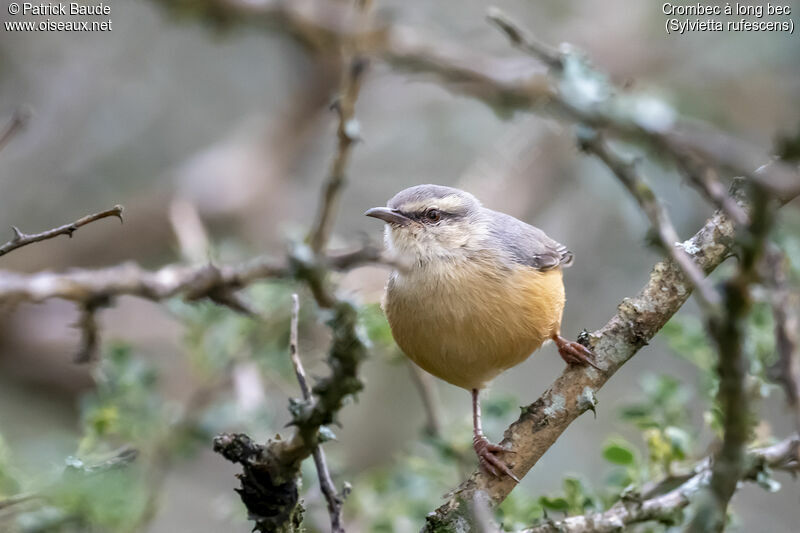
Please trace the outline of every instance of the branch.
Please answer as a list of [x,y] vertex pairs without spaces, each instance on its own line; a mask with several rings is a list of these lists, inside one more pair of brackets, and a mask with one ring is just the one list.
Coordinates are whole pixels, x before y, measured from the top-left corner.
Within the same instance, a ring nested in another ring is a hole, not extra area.
[[[327,464],[324,451],[319,443],[314,448],[312,453],[318,475],[321,491],[326,499],[331,522],[331,533],[344,533],[341,516],[343,500],[338,494],[333,483]],[[290,356],[303,397],[306,402],[312,401],[310,390],[308,386],[305,371],[299,357],[298,344],[299,300],[297,294],[292,295],[293,302],[290,332]]]
[[746,382],[748,361],[744,350],[745,334],[745,323],[751,308],[750,287],[758,278],[757,267],[766,250],[768,235],[775,218],[772,203],[767,191],[758,186],[753,186],[753,204],[750,225],[735,239],[740,251],[739,266],[735,274],[724,283],[722,315],[707,315],[707,327],[718,348],[717,372],[719,376],[717,399],[722,412],[723,440],[721,448],[715,456],[710,483],[687,529],[691,532],[723,531],[729,503],[745,468],[745,449],[750,436],[753,422]]
[[695,291],[695,297],[706,314],[716,314],[721,298],[719,294],[705,277],[705,274],[682,247],[677,233],[666,210],[645,180],[637,171],[634,163],[625,160],[611,149],[598,133],[592,131],[580,136],[579,141],[581,148],[596,155],[617,177],[639,204],[649,219],[659,239],[661,246],[688,279]]
[[800,303],[797,293],[790,290],[788,286],[788,260],[783,252],[774,245],[768,250],[769,284],[772,293],[771,301],[775,325],[776,344],[778,356],[778,360],[770,372],[774,380],[780,383],[783,387],[789,404],[793,411],[797,430],[800,431],[800,343],[797,338],[800,330],[800,320],[797,315],[797,308]]
[[[719,195],[724,191],[711,182],[710,176],[698,176],[693,166],[695,159],[708,162],[717,168],[728,170],[737,175],[746,176],[784,201],[800,194],[800,172],[797,167],[773,159],[772,155],[699,121],[681,117],[663,102],[658,102],[649,98],[618,91],[610,82],[607,75],[594,67],[583,55],[565,46],[559,54],[535,41],[530,34],[497,8],[490,8],[488,19],[497,25],[516,46],[540,59],[556,73],[553,83],[557,88],[549,101],[551,110],[566,118],[591,127],[604,130],[621,138],[639,142],[645,141],[652,147],[669,154],[696,184],[720,207],[730,211],[732,219],[739,222],[741,212]],[[764,161],[773,161],[765,166]]]
[[94,214],[85,216],[71,223],[36,234],[23,234],[16,226],[12,226],[14,233],[14,238],[0,247],[0,257],[14,250],[30,244],[54,238],[61,235],[66,235],[71,238],[73,233],[79,228],[86,225],[101,219],[114,216],[122,220],[123,206],[117,205],[110,209]]
[[97,298],[127,295],[158,301],[180,295],[190,301],[209,297],[213,300],[218,291],[238,290],[255,282],[268,279],[290,279],[296,276],[295,268],[302,266],[307,269],[323,268],[341,271],[372,263],[392,264],[392,260],[376,247],[367,245],[352,251],[328,255],[317,262],[290,257],[282,261],[269,257],[259,257],[245,263],[219,266],[209,265],[196,266],[168,265],[154,271],[146,270],[133,263],[97,269],[76,269],[61,273],[44,272],[29,274],[0,271],[0,304],[15,304],[22,301],[40,302],[54,297],[79,302],[84,302]]
[[[696,494],[710,483],[712,459],[707,457],[695,467],[690,475],[685,477],[677,487],[662,493],[657,489],[664,487],[670,487],[676,478],[666,478],[652,490],[635,498],[623,498],[605,512],[571,517],[556,521],[551,521],[518,533],[615,533],[635,524],[652,521],[673,525],[680,522],[681,513],[694,499]],[[800,449],[800,438],[796,435],[769,447],[753,449],[747,453],[747,463],[752,466],[740,477],[740,481],[755,481],[760,473],[773,469],[795,472],[800,468],[797,458],[798,449]]]

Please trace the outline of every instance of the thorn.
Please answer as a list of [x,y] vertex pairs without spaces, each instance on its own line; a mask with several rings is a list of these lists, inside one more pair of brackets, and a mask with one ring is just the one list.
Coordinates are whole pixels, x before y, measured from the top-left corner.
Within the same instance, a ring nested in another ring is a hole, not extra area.
[[114,212],[115,211],[116,211],[115,216],[119,219],[121,224],[124,224],[123,214],[124,208],[122,205],[118,204],[113,207]]
[[18,227],[14,226],[11,226],[12,230],[14,234],[14,239],[13,237],[12,242],[17,242],[23,239],[25,234],[21,232]]

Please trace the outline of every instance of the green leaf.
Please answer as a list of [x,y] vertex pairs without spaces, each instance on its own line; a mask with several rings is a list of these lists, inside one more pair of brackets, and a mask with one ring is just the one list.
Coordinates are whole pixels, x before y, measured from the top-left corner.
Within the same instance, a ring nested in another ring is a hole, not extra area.
[[606,444],[603,450],[603,457],[611,463],[625,466],[634,464],[635,457],[633,452],[626,443],[616,441]]
[[553,497],[543,496],[539,498],[539,503],[545,508],[550,510],[566,512],[569,508],[569,503],[565,498],[561,497]]

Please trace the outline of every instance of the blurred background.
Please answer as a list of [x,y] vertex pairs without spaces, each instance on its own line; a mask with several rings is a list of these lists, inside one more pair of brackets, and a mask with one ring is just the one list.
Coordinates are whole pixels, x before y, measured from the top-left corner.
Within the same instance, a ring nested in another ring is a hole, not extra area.
[[[172,262],[205,260],[182,253],[172,219],[186,220],[186,210],[197,213],[212,245],[207,255],[216,262],[236,262],[262,253],[283,254],[288,240],[302,236],[314,218],[320,188],[335,150],[337,116],[327,109],[339,85],[334,71],[283,34],[243,25],[218,30],[172,14],[161,1],[115,0],[111,4],[111,33],[0,32],[0,117],[4,122],[20,104],[34,111],[28,126],[0,152],[0,226],[37,232],[120,203],[126,207],[124,226],[111,219],[85,226],[73,236],[27,247],[0,259],[1,269],[28,272],[111,265],[131,260],[151,269]],[[147,509],[120,527],[119,516],[96,518],[111,531],[249,531],[234,485],[237,468],[211,452],[210,437],[218,431],[246,431],[262,440],[286,430],[288,396],[299,396],[286,356],[291,286],[261,284],[251,295],[275,320],[263,326],[208,304],[156,303],[125,297],[100,314],[104,364],[76,365],[78,310],[64,300],[0,308],[0,470],[30,491],[59,477],[67,458],[98,450],[96,439],[151,436],[178,419],[192,422],[182,442],[159,441],[163,466],[147,486],[120,506]],[[361,214],[406,187],[421,183],[451,184],[472,192],[486,204],[538,226],[574,251],[577,262],[566,273],[567,301],[563,330],[568,337],[603,326],[623,298],[637,293],[660,254],[646,244],[646,218],[605,167],[577,151],[572,128],[535,115],[500,116],[478,101],[452,93],[423,77],[397,72],[378,61],[371,63],[356,108],[364,140],[355,147],[331,248],[381,237],[382,226]],[[800,40],[795,33],[700,33],[666,36],[661,5],[652,2],[547,0],[495,2],[548,43],[570,42],[583,49],[619,83],[660,97],[687,115],[698,117],[765,148],[800,124]],[[353,531],[417,531],[424,515],[473,465],[438,461],[437,441],[470,450],[470,406],[467,392],[433,380],[441,427],[438,437],[423,436],[427,420],[413,372],[385,337],[385,323],[375,308],[389,270],[369,266],[345,274],[341,289],[366,306],[375,347],[364,367],[365,391],[342,411],[336,441],[325,445],[337,485],[347,480],[354,486],[345,513]],[[582,416],[532,470],[505,509],[509,520],[526,519],[525,501],[561,491],[563,477],[572,476],[597,492],[622,470],[632,477],[650,453],[640,427],[619,413],[670,389],[669,398],[688,418],[693,455],[703,456],[714,433],[705,427],[709,383],[694,359],[671,349],[695,335],[694,349],[703,351],[702,330],[689,303],[673,326],[631,361],[599,393],[596,417]],[[378,0],[375,7],[403,23],[495,56],[518,55],[485,20],[486,3],[469,0],[418,2]],[[564,364],[551,344],[496,380],[484,396],[489,411],[488,434],[492,440],[561,373]],[[750,484],[733,499],[738,529],[750,532],[768,516],[771,532],[796,532],[800,495],[796,481],[778,476],[785,487],[775,495]],[[667,205],[682,237],[690,237],[712,211],[671,169],[647,161],[643,167]],[[308,294],[302,292],[301,352],[311,375],[324,375],[327,337]],[[788,435],[792,426],[780,392],[766,396],[758,408],[776,436]],[[327,531],[327,517],[312,469],[305,473],[309,530]],[[116,379],[146,398],[117,413],[109,387],[97,387],[98,379]],[[34,509],[0,527],[47,532],[53,514]],[[602,456],[607,442],[628,442],[637,462],[619,464]],[[784,213],[787,234],[798,233],[797,209]],[[113,436],[107,433],[127,415],[134,421]],[[212,390],[214,401],[193,401]],[[787,0],[796,14],[800,3]]]

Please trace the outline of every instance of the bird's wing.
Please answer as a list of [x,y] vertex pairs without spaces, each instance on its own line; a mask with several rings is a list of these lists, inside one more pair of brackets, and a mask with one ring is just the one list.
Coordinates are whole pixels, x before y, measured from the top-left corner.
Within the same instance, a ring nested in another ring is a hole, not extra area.
[[540,229],[525,223],[509,215],[494,211],[490,217],[489,230],[494,242],[498,242],[511,258],[515,262],[529,266],[542,271],[551,270],[558,267],[567,267],[572,264],[574,256],[565,246],[550,238]]

